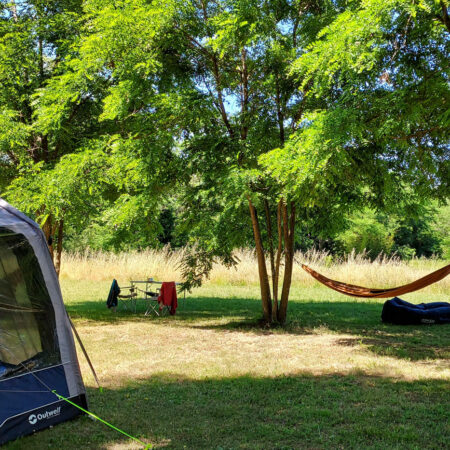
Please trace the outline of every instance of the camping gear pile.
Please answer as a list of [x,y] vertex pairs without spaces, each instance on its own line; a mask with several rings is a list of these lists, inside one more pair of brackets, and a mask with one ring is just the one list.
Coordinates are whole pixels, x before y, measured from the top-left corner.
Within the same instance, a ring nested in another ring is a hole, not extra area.
[[[64,306],[57,277],[44,235],[37,224],[0,198],[0,445],[13,439],[73,418],[82,413],[75,405],[87,408],[85,388],[80,372],[69,318]],[[63,400],[61,396],[73,403]]]

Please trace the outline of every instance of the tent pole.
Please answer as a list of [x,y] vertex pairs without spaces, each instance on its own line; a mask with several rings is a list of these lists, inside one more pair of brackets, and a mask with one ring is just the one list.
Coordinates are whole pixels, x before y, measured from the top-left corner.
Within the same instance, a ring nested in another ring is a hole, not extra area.
[[100,391],[102,390],[102,388],[100,384],[95,370],[86,350],[76,329],[69,315],[67,315],[68,318],[71,326],[83,353],[89,366]]

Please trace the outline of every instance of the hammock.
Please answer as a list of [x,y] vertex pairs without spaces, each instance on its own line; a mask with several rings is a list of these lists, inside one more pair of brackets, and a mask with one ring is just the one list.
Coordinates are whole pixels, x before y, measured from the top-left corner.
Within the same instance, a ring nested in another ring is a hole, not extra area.
[[408,293],[416,291],[441,280],[447,276],[450,272],[450,264],[434,272],[411,283],[398,287],[386,289],[374,289],[348,284],[330,279],[320,274],[302,263],[302,268],[318,281],[328,287],[343,294],[355,297],[373,298],[387,298],[399,296]]

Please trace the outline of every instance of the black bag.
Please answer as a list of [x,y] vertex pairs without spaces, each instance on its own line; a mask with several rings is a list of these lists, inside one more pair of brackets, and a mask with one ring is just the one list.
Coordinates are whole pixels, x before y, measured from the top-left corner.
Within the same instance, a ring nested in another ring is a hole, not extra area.
[[407,302],[397,297],[385,302],[383,308],[381,317],[383,322],[402,325],[429,324],[441,324],[450,323],[450,303],[440,302],[430,303],[426,304],[424,303],[416,305]]

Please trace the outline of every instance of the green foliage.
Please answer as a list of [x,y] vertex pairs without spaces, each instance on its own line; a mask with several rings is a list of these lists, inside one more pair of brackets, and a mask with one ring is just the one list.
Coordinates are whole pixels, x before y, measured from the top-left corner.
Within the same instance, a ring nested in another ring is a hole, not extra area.
[[68,82],[68,61],[73,55],[82,21],[82,11],[81,2],[76,0],[63,0],[52,2],[28,1],[17,4],[13,1],[1,3],[0,18],[0,187],[2,195],[36,219],[43,225],[48,225],[49,233],[54,234],[56,223],[62,226],[64,220],[74,226],[80,227],[85,225],[89,215],[103,201],[100,197],[103,190],[102,171],[103,157],[97,141],[96,127],[94,122],[95,102],[92,97],[93,91],[88,92],[88,87]]
[[340,249],[348,253],[354,250],[359,253],[366,252],[370,258],[375,258],[381,253],[388,255],[396,255],[403,259],[410,259],[414,257],[442,257],[447,258],[448,245],[445,239],[448,235],[449,222],[444,218],[448,207],[436,209],[421,207],[415,215],[406,212],[388,215],[380,213],[376,213],[372,210],[368,209],[355,213],[348,218],[347,229],[336,236],[336,240]]
[[409,0],[352,2],[329,26],[324,27],[315,40],[292,66],[292,73],[300,83],[307,97],[320,99],[324,105],[303,118],[300,129],[285,147],[268,153],[260,159],[271,175],[284,184],[286,190],[301,199],[306,204],[319,204],[334,198],[336,191],[345,193],[351,201],[355,200],[374,207],[395,208],[399,201],[411,204],[426,197],[446,198],[449,194],[448,133],[449,129],[448,46],[449,31],[445,26],[439,2],[422,2],[418,4]]
[[85,149],[76,153],[63,156],[52,168],[48,168],[43,161],[35,164],[24,165],[19,168],[20,172],[9,185],[5,193],[9,200],[27,213],[33,216],[43,224],[50,215],[56,220],[67,219],[73,224],[85,225],[91,212],[95,212],[97,206],[103,202],[102,198],[105,187],[109,182],[109,176],[105,168],[108,156],[99,149],[94,147]]
[[[413,256],[424,257],[428,257],[435,256],[442,257],[443,253],[440,243],[439,238],[434,231],[430,228],[431,220],[427,221],[426,218],[422,218],[421,220],[406,218],[401,223],[396,231],[395,240],[395,247],[397,251],[404,259],[408,259]],[[409,249],[413,250],[413,252],[406,253]]]
[[[352,225],[340,238],[345,249],[369,247],[372,253],[397,251],[407,256],[441,252],[436,236],[442,241],[448,238],[440,224],[433,232],[430,220],[386,222],[353,214],[366,208],[389,212],[389,217],[399,217],[428,198],[445,199],[449,194],[448,140],[449,136],[449,34],[446,2],[429,0],[293,1],[219,0],[150,2],[143,0],[59,0],[55,2],[26,2],[14,10],[14,2],[1,2],[0,51],[0,188],[12,202],[40,220],[65,220],[69,248],[127,249],[161,245],[160,241],[187,242],[194,250],[186,267],[195,285],[209,270],[214,259],[233,264],[232,249],[253,244],[248,202],[255,205],[266,252],[269,222],[277,242],[276,212],[279,199],[295,203],[300,226],[296,247],[327,243],[331,249],[348,216]],[[163,211],[173,211],[173,218]]]
[[346,231],[340,234],[338,238],[344,250],[349,253],[354,250],[358,253],[366,252],[370,258],[375,258],[382,253],[387,255],[391,254],[394,246],[394,230],[387,220],[379,220],[383,218],[366,209],[365,211],[355,215],[350,220],[350,226]]
[[431,223],[431,227],[435,234],[438,240],[442,249],[442,254],[443,258],[449,260],[450,258],[450,205],[446,205],[439,208],[432,224]]

